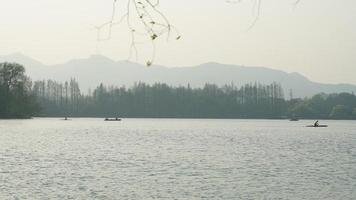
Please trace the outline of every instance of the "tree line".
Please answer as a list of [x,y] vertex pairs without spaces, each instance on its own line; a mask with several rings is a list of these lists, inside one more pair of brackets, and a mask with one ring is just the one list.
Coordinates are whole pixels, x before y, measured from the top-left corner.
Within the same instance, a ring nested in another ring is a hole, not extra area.
[[276,82],[269,84],[252,83],[241,86],[234,85],[233,83],[222,86],[218,86],[214,84],[207,84],[201,88],[193,88],[188,84],[184,86],[170,86],[164,83],[148,84],[139,82],[130,87],[107,86],[102,83],[92,91],[85,94],[80,91],[79,83],[73,78],[63,83],[51,80],[36,81],[32,83],[25,73],[24,66],[12,63],[1,63],[0,68],[0,118],[21,118],[34,116],[51,117],[141,117],[164,118],[259,118],[278,119],[283,118],[334,119],[356,119],[356,96],[352,93],[328,94],[319,94],[312,97],[303,99],[297,98],[287,100],[284,96],[282,86]]
[[290,118],[313,119],[356,119],[356,96],[352,93],[326,94],[322,93],[316,95],[311,98],[297,98],[286,100],[284,96],[282,85],[274,83],[267,85],[256,83],[246,84],[239,87],[233,84],[225,85],[221,87],[214,84],[207,84],[202,88],[193,88],[189,85],[176,87],[170,86],[164,83],[158,83],[151,85],[139,82],[130,87],[123,87],[107,86],[101,84],[91,92],[85,95],[80,92],[79,85],[75,79],[71,79],[69,82],[59,83],[51,80],[34,82],[34,93],[37,97],[43,109],[44,116],[101,117],[118,117],[189,118],[264,118],[273,119]]
[[312,96],[314,97],[307,99],[294,99],[289,102],[289,106],[288,113],[294,116],[302,118],[327,119],[356,119],[356,97],[354,93],[326,94],[323,93]]
[[51,80],[45,81],[35,81],[33,91],[43,109],[43,114],[49,116],[76,116],[99,117],[155,117],[220,118],[273,118],[280,117],[287,107],[282,88],[280,84],[274,83],[268,85],[264,85],[256,83],[252,84],[247,84],[242,87],[238,87],[233,84],[220,87],[214,84],[207,84],[202,88],[191,88],[189,84],[186,86],[173,87],[163,83],[158,83],[151,85],[140,82],[128,88],[124,87],[105,86],[101,84],[90,93],[85,95],[81,94],[78,84],[75,79],[71,79],[70,82],[60,83]]

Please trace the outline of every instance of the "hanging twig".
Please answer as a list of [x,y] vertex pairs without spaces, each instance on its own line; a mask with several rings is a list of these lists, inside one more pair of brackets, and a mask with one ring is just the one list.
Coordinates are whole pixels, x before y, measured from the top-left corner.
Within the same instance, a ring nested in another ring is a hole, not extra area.
[[[97,38],[97,42],[111,39],[112,35],[112,29],[115,25],[119,25],[125,18],[127,22],[128,29],[130,32],[131,41],[130,46],[129,60],[134,52],[136,61],[139,53],[137,47],[136,36],[141,35],[152,44],[152,55],[150,59],[146,62],[146,65],[149,66],[154,62],[156,54],[156,41],[164,35],[167,35],[167,41],[168,41],[172,32],[176,34],[175,40],[179,40],[181,37],[178,30],[173,26],[171,24],[168,19],[158,8],[160,1],[158,0],[126,0],[126,10],[118,21],[114,20],[117,13],[118,0],[113,0],[113,8],[111,18],[109,21],[99,26],[94,27],[98,30]],[[101,33],[104,28],[108,28],[108,33],[106,37],[101,37]],[[139,24],[134,24],[134,21],[139,21]],[[140,31],[143,30],[143,33]]]

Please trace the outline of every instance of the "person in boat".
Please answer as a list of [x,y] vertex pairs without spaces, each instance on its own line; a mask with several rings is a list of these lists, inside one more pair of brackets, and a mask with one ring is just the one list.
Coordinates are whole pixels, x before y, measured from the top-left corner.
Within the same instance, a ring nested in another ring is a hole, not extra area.
[[318,127],[319,125],[319,121],[317,120],[314,124],[315,127]]

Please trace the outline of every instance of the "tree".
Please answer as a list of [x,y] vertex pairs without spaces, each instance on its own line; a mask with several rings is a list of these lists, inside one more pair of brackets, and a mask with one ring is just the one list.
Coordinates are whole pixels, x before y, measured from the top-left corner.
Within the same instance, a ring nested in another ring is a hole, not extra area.
[[330,114],[330,117],[336,119],[348,119],[352,118],[352,109],[350,107],[343,105],[338,105],[334,106]]
[[21,65],[14,63],[1,63],[0,66],[0,84],[3,84],[8,91],[12,88],[16,87],[17,85],[25,82],[26,80],[25,72],[25,68]]
[[316,118],[318,117],[316,112],[313,109],[308,102],[308,100],[303,100],[305,101],[299,101],[296,103],[290,106],[289,110],[289,114],[292,116],[296,117],[309,118]]
[[0,63],[0,118],[25,118],[33,116],[38,110],[38,107],[35,101],[35,99],[31,92],[31,88],[32,84],[29,78],[25,74],[25,68],[21,65],[14,63]]

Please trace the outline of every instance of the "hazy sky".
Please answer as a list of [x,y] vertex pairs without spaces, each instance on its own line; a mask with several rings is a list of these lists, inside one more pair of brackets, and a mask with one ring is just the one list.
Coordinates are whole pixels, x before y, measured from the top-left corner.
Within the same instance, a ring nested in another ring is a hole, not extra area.
[[[183,37],[181,41],[160,42],[158,46],[156,63],[171,66],[188,66],[213,61],[224,63],[252,66],[264,66],[290,72],[297,71],[316,81],[335,83],[340,82],[356,83],[356,0],[302,0],[298,6],[294,8],[292,0],[262,0],[261,15],[256,25],[249,31],[245,31],[254,19],[253,6],[250,0],[244,0],[240,3],[229,4],[222,0],[161,0],[161,8],[180,31]],[[0,35],[0,55],[8,54],[16,52],[20,52],[47,64],[61,63],[74,58],[83,58],[96,53],[96,32],[93,25],[98,25],[108,20],[111,14],[112,0],[0,0],[1,5],[0,18],[1,22]],[[113,29],[113,39],[99,44],[100,53],[116,60],[122,60],[128,58],[130,41],[127,28],[124,24]],[[142,63],[146,59],[148,50],[144,44],[141,48]]]

